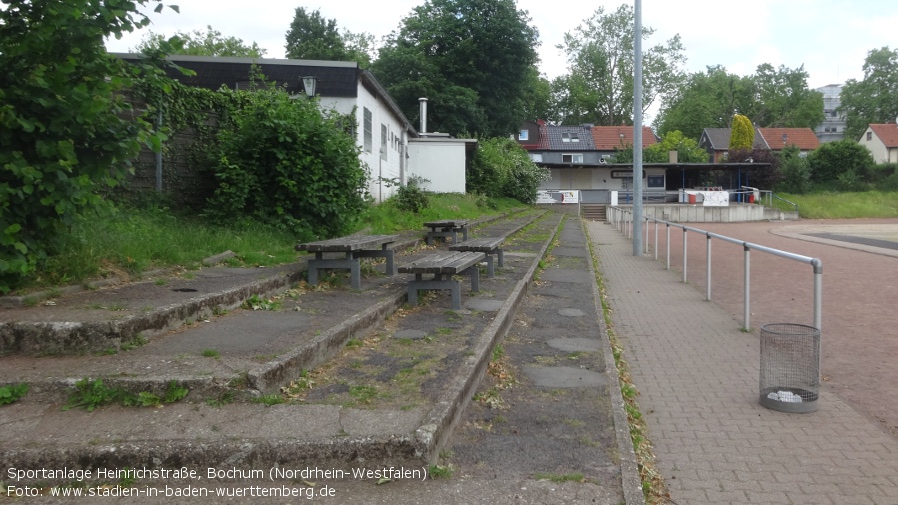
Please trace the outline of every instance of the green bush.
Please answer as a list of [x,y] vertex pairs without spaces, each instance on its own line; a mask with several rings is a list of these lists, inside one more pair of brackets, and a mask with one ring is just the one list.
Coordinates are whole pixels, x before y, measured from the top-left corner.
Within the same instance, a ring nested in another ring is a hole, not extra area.
[[248,94],[245,105],[235,112],[218,133],[221,149],[216,170],[218,185],[204,213],[218,222],[230,222],[243,216],[299,233],[304,229],[319,237],[332,237],[348,232],[364,210],[367,175],[360,162],[358,149],[353,139],[342,127],[345,118],[334,115],[322,115],[315,100],[293,100],[284,91],[270,88]]
[[839,189],[845,189],[861,181],[866,181],[874,164],[873,158],[869,150],[864,146],[850,139],[845,139],[840,141],[824,143],[808,155],[811,174],[811,181],[817,184],[828,185],[836,184]]
[[5,2],[0,14],[0,144],[0,292],[7,292],[33,271],[55,246],[57,239],[79,213],[102,203],[98,188],[119,184],[130,168],[130,162],[138,153],[143,142],[158,150],[161,138],[152,134],[150,123],[129,118],[131,111],[120,93],[141,70],[137,67],[131,67],[106,52],[102,40],[149,24],[148,17],[137,13],[137,4],[157,3],[152,0],[105,0],[101,2]]
[[395,198],[396,207],[401,210],[418,214],[429,206],[429,197],[427,191],[421,186],[429,181],[419,176],[411,176],[406,185],[398,188]]
[[809,188],[810,176],[810,167],[806,158],[800,156],[800,151],[795,145],[784,148],[780,155],[783,180],[778,184],[777,189],[779,191],[802,194],[806,192]]
[[513,198],[523,203],[534,204],[540,183],[550,179],[550,171],[536,165],[530,159],[528,153],[513,140],[505,138],[482,139],[478,144],[478,149],[468,169],[466,182],[468,191],[482,194],[491,197],[504,197]]

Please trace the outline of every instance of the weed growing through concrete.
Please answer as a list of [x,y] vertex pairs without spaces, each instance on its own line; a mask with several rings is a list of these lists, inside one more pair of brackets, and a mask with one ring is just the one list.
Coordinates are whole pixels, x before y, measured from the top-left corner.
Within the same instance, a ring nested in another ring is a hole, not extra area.
[[188,389],[181,386],[175,381],[169,382],[166,391],[162,397],[150,392],[131,393],[121,388],[109,388],[103,384],[102,379],[92,380],[85,378],[75,382],[75,388],[71,395],[67,404],[62,407],[63,411],[78,407],[83,408],[90,412],[99,407],[115,403],[125,406],[158,406],[164,403],[171,403],[179,401],[188,394]]
[[202,356],[217,359],[215,360],[220,359],[220,352],[214,349],[206,349],[202,351]]
[[4,405],[13,403],[19,400],[27,394],[29,387],[27,383],[19,383],[4,386],[0,386],[0,405]]

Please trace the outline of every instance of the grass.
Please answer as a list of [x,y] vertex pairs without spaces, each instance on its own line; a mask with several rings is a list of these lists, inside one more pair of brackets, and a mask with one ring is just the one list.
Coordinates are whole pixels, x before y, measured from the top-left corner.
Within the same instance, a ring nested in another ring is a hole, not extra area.
[[[183,268],[182,277],[191,278],[190,270],[200,269],[202,259],[231,249],[237,256],[227,264],[233,266],[269,266],[296,261],[295,243],[303,238],[300,233],[276,229],[263,223],[237,221],[228,226],[211,225],[194,215],[174,212],[164,207],[122,207],[105,209],[76,219],[69,232],[61,237],[57,253],[49,256],[32,276],[12,294],[19,294],[60,286],[83,284],[92,280],[114,276],[131,278],[156,269]],[[409,230],[421,230],[423,221],[450,218],[476,218],[520,209],[524,206],[513,199],[488,199],[480,196],[459,194],[435,194],[430,196],[430,206],[418,214],[400,211],[391,200],[369,207],[359,219],[353,232],[362,231],[378,234]],[[157,279],[156,285],[164,285],[166,281]]]
[[[823,192],[808,194],[798,194],[778,193],[777,195],[798,205],[800,217],[810,219],[842,219],[865,218],[898,218],[898,192],[867,191],[865,192]],[[793,210],[791,205],[774,200],[775,206],[783,210]]]

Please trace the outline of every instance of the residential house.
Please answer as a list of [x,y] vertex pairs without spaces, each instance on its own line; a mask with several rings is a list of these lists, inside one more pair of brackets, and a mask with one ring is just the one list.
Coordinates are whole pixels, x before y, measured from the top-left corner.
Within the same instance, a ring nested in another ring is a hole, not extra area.
[[838,84],[831,84],[815,89],[819,92],[823,94],[824,108],[824,121],[815,128],[815,134],[821,143],[843,140],[847,124],[845,116],[837,111],[841,103],[840,97],[842,86]]
[[[808,128],[756,128],[753,144],[754,149],[765,149],[778,152],[787,146],[797,146],[803,157],[819,146],[820,142],[812,130]],[[726,162],[731,132],[731,128],[705,128],[698,144],[709,152],[709,158],[712,163]]]
[[[528,151],[532,160],[538,165],[548,168],[551,174],[551,179],[542,183],[540,190],[628,190],[632,188],[632,164],[613,165],[610,160],[616,151],[633,147],[634,128],[625,126],[597,126],[586,124],[577,126],[549,125],[541,120],[524,122],[516,139],[521,146]],[[645,167],[646,188],[663,191],[665,187],[665,167]],[[650,127],[643,127],[643,146],[647,147],[659,142]]]
[[756,144],[758,133],[769,150],[776,152],[782,151],[786,147],[793,146],[798,148],[801,156],[805,156],[820,146],[820,141],[813,131],[809,128],[756,128]]
[[[174,55],[168,58],[181,67],[192,70],[196,75],[186,76],[174,69],[166,70],[169,76],[186,85],[216,90],[223,87],[233,89],[249,89],[251,67],[256,66],[269,82],[273,82],[299,100],[307,96],[304,81],[313,78],[315,85],[314,94],[322,108],[355,117],[354,133],[360,150],[360,159],[368,172],[368,190],[376,201],[383,201],[396,191],[398,182],[405,183],[410,175],[416,174],[430,181],[428,189],[439,192],[465,192],[465,156],[474,140],[442,139],[438,142],[419,143],[424,140],[371,72],[360,68],[356,62]],[[136,61],[139,55],[127,54],[116,54],[127,61]],[[435,148],[441,152],[437,155],[430,155]]]
[[[731,134],[731,128],[705,128],[699,140],[699,146],[705,149],[709,154],[709,161],[712,163],[721,163],[727,161],[727,156]],[[753,148],[768,148],[756,127]]]
[[858,142],[866,147],[872,153],[875,163],[898,163],[898,124],[889,123],[887,124],[870,124]]

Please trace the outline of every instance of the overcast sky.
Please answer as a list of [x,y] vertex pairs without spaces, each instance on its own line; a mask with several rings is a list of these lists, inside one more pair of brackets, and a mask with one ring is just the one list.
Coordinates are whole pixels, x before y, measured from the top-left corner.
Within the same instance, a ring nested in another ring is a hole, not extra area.
[[[803,65],[809,76],[809,88],[841,83],[850,78],[863,79],[862,64],[870,50],[888,46],[893,50],[898,47],[898,0],[755,0],[751,2],[729,2],[717,0],[642,0],[643,26],[655,28],[656,33],[643,47],[663,42],[678,33],[682,38],[687,58],[686,69],[690,72],[702,71],[709,65],[722,64],[729,72],[744,76],[752,73],[759,64],[766,63],[795,69]],[[297,7],[303,6],[307,12],[318,10],[325,19],[335,19],[339,28],[355,32],[368,32],[378,39],[396,29],[415,6],[423,4],[425,0],[391,0],[384,2],[365,0],[239,0],[164,0],[180,6],[180,15],[168,9],[162,14],[150,13],[153,25],[122,40],[110,40],[107,45],[110,51],[125,52],[135,47],[146,30],[169,35],[177,31],[205,30],[208,25],[228,36],[235,36],[247,43],[256,42],[267,51],[267,58],[283,58],[285,37]],[[610,13],[623,3],[618,1],[570,1],[559,3],[549,0],[517,0],[518,9],[527,10],[540,35],[540,70],[551,79],[566,72],[565,59],[556,48],[565,32],[572,31],[601,5]]]

